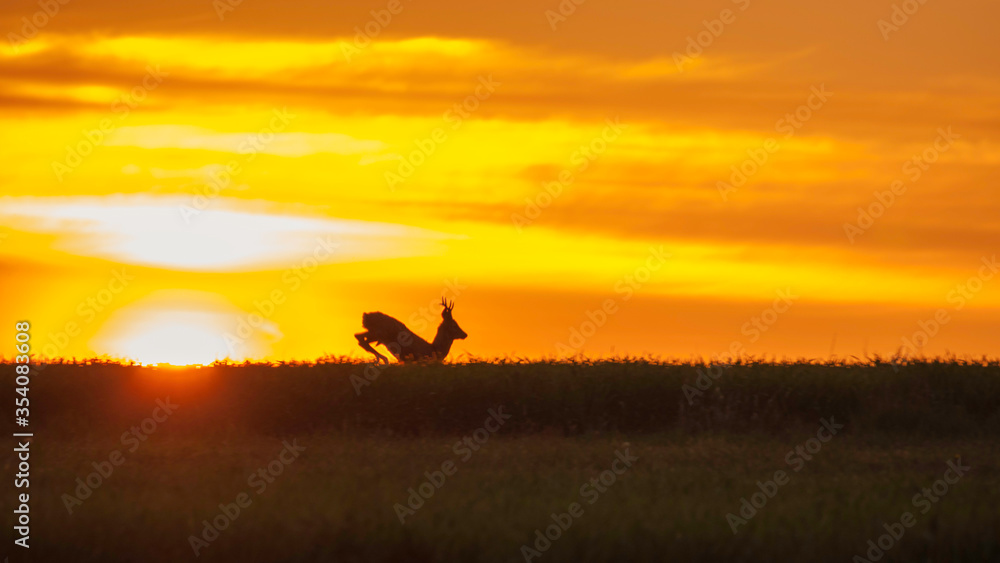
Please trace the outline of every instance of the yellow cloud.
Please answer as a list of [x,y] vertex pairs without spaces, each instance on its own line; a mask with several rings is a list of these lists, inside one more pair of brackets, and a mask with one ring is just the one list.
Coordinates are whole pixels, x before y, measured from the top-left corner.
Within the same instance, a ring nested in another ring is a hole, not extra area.
[[173,148],[217,151],[243,154],[262,153],[288,157],[297,157],[320,153],[328,153],[346,155],[373,153],[382,150],[386,145],[380,141],[357,139],[349,135],[334,133],[315,133],[293,132],[287,133],[261,132],[219,132],[201,127],[186,125],[145,125],[147,126],[122,127],[114,131],[104,144],[111,146],[132,146],[149,149]]
[[443,233],[392,224],[327,218],[317,214],[294,214],[273,209],[246,209],[249,205],[222,198],[211,200],[201,197],[107,196],[78,198],[64,197],[8,197],[0,199],[0,223],[13,229],[55,236],[52,247],[75,255],[102,258],[122,263],[191,271],[243,271],[287,268],[304,261],[327,264],[435,254],[442,252],[441,241],[456,237]]

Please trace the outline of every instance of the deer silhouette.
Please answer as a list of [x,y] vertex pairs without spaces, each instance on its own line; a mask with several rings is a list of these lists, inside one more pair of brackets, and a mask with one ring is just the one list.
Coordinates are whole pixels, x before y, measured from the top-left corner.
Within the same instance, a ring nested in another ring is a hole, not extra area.
[[362,315],[362,324],[366,331],[354,334],[360,346],[367,351],[375,355],[379,362],[389,363],[388,358],[373,348],[372,344],[382,344],[401,362],[432,361],[441,361],[447,356],[454,341],[458,339],[464,339],[468,336],[459,326],[451,314],[455,305],[442,298],[442,321],[433,342],[429,343],[406,327],[402,322],[381,312],[367,312]]

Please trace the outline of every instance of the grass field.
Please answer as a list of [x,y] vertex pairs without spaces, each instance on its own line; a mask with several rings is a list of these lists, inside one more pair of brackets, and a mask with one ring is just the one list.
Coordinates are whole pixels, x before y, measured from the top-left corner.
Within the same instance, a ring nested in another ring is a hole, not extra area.
[[[34,561],[842,561],[868,560],[873,545],[880,561],[1000,561],[1000,411],[1000,365],[996,362],[926,362],[858,365],[745,363],[730,366],[668,365],[639,361],[584,363],[473,363],[435,366],[393,366],[377,371],[349,362],[332,361],[313,365],[247,365],[167,370],[108,364],[46,366],[31,382],[31,553]],[[16,457],[5,447],[4,475],[16,473]],[[0,400],[13,402],[13,377],[9,377]],[[13,529],[13,513],[3,511],[5,529]],[[8,548],[12,561],[24,560],[21,551]],[[4,507],[15,494],[8,483]]]

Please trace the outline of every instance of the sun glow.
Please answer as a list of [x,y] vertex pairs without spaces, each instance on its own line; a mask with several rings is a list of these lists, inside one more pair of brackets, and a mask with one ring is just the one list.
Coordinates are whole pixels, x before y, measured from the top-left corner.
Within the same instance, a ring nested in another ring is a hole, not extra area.
[[[243,339],[236,337],[234,327],[245,313],[220,296],[204,292],[184,291],[161,291],[116,311],[91,342],[92,349],[100,355],[136,361],[144,364],[201,365],[224,359],[239,360],[260,356],[267,347],[266,342],[257,336]],[[268,341],[278,340],[282,335],[275,324],[266,320],[261,328]]]
[[114,343],[118,351],[115,355],[138,361],[144,364],[170,364],[179,366],[205,364],[226,358],[227,352],[224,343],[220,341],[219,336],[211,330],[199,325],[196,320],[160,318],[149,320],[142,326],[137,327],[134,333],[124,336]]

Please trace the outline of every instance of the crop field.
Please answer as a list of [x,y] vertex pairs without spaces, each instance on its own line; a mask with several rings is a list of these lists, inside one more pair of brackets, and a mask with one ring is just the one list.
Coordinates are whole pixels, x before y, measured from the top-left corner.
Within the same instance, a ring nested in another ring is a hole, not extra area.
[[[1000,561],[1000,363],[993,361],[876,361],[863,364],[742,362],[730,365],[680,364],[627,359],[601,362],[485,362],[379,367],[333,358],[314,364],[220,364],[198,368],[147,367],[100,362],[48,364],[31,377],[31,561],[480,561],[484,562],[689,561]],[[13,529],[15,492],[8,482],[4,495],[3,526]],[[4,448],[5,474],[15,474],[17,453]],[[0,391],[3,403],[14,402],[13,378]]]

